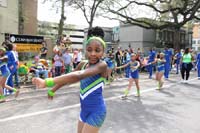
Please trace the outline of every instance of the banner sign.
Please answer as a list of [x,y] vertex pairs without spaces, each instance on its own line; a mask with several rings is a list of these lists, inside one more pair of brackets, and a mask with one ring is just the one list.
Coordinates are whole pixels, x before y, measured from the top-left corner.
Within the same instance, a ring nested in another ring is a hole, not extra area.
[[42,36],[37,36],[23,35],[9,34],[5,34],[5,39],[6,39],[13,43],[14,44],[16,44],[17,52],[39,52],[41,47],[42,47],[42,42],[44,41],[44,37]]

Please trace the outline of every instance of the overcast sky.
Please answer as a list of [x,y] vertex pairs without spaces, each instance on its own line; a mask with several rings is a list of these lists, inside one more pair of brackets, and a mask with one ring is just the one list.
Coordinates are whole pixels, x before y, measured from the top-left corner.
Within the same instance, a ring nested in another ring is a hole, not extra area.
[[[52,4],[49,2],[44,3],[46,4],[42,4],[42,2],[40,2],[44,0],[38,0],[38,20],[43,21],[57,22],[58,23],[60,18],[60,14],[58,13],[56,13],[56,9],[54,8],[52,8]],[[69,24],[73,24],[82,26],[87,27],[88,25],[85,19],[83,14],[80,10],[78,11],[73,9],[69,7],[68,8],[66,11],[66,14],[67,18],[65,22],[65,23]],[[106,19],[101,17],[102,18],[96,18],[93,25],[94,26],[112,27],[120,25],[118,21]]]

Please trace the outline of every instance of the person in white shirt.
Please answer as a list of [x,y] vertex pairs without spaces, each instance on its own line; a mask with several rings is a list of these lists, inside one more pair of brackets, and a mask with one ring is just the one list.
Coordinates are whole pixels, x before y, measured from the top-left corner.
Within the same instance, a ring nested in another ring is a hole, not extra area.
[[[19,57],[18,59],[19,56],[16,48],[18,47],[14,44],[13,45],[13,51],[15,55],[16,59],[17,69],[19,65]],[[15,82],[16,87],[19,87],[19,80],[18,76],[18,72],[17,70],[14,74]]]

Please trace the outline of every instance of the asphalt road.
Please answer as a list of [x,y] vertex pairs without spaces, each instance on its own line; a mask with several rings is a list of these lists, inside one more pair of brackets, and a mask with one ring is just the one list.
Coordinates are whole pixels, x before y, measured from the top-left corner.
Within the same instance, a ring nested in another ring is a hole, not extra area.
[[[148,79],[146,74],[140,74],[141,97],[139,98],[134,96],[135,92],[135,85],[133,88],[131,94],[128,99],[124,100],[121,99],[122,94],[128,83],[127,79],[115,80],[112,84],[105,87],[104,94],[107,106],[107,116],[105,122],[100,131],[102,133],[200,133],[200,80],[196,79],[196,75],[193,71],[190,82],[188,84],[180,83],[180,75],[171,74],[170,79],[165,81],[164,88],[160,91],[156,90],[157,84],[154,79]],[[19,96],[16,100],[12,95],[7,98],[8,102],[0,104],[0,133],[48,133],[76,133],[77,123],[79,116],[80,107],[79,102],[79,83],[67,86],[66,86],[58,91],[53,101],[47,99],[46,93],[46,89],[40,90],[36,90],[34,86],[30,85],[23,85]]]

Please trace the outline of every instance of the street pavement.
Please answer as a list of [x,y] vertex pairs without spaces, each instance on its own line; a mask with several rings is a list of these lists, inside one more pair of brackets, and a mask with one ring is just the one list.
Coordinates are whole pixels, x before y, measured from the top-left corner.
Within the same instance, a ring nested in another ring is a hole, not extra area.
[[[136,90],[134,85],[129,97],[125,100],[121,99],[124,89],[127,88],[128,83],[128,79],[119,79],[106,86],[104,90],[104,95],[107,106],[107,117],[100,131],[102,133],[200,133],[200,80],[197,79],[196,72],[192,72],[189,83],[181,83],[180,75],[171,74],[169,80],[165,80],[164,88],[160,91],[156,90],[157,84],[154,79],[147,79],[148,75],[143,73],[140,75],[141,97],[134,97]],[[0,104],[0,133],[77,133],[77,124],[79,116],[80,107],[79,100],[79,83],[68,85],[57,91],[54,100],[47,100],[47,89],[35,89],[35,86],[30,84],[21,86],[21,92],[18,98],[16,99],[12,96],[8,96],[7,102]]]

